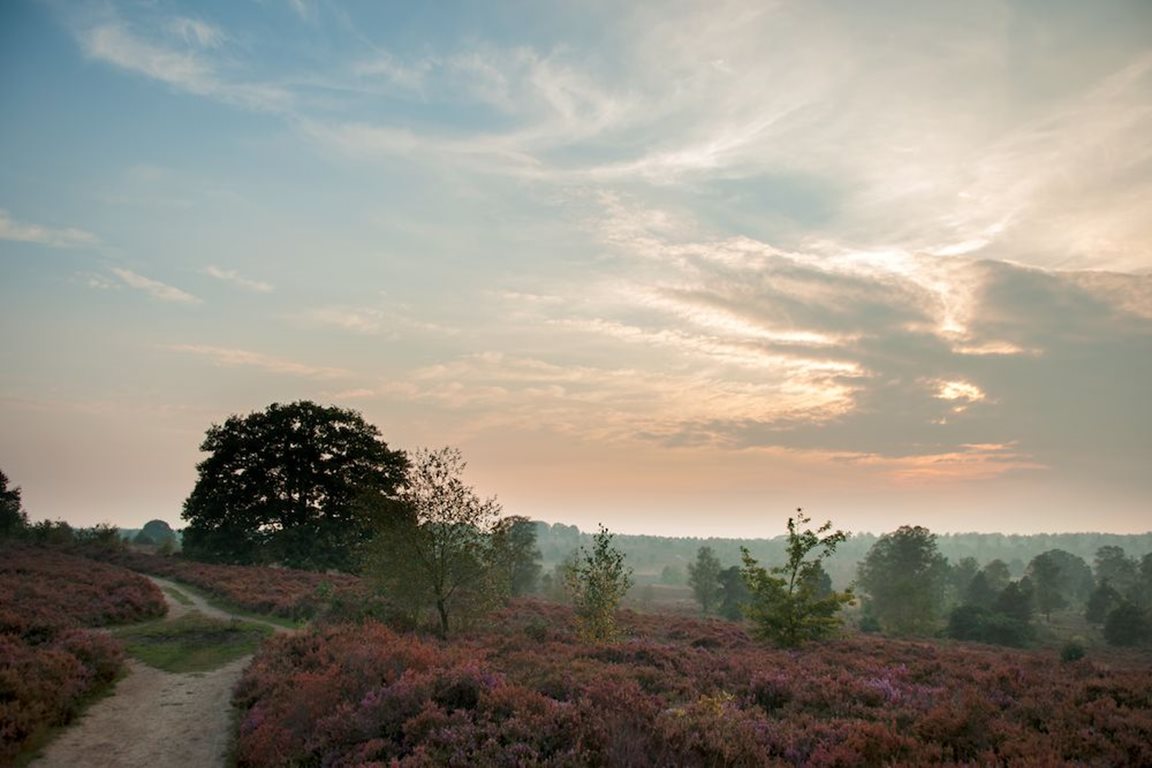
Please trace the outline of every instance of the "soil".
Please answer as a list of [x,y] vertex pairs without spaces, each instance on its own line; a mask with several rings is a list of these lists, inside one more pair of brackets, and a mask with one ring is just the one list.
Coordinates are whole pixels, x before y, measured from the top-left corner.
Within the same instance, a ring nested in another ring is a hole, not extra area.
[[[233,710],[230,694],[251,658],[247,655],[211,672],[177,674],[158,670],[131,659],[127,663],[127,674],[117,685],[112,695],[93,704],[80,720],[57,737],[31,765],[35,768],[75,768],[81,766],[99,766],[103,768],[207,768],[225,765],[231,740]],[[169,608],[168,618],[176,618],[193,609],[216,618],[231,618],[231,614],[213,607],[171,581],[149,576],[158,586],[178,589],[194,601],[192,606],[184,606],[165,593]],[[288,631],[276,625],[276,631]]]

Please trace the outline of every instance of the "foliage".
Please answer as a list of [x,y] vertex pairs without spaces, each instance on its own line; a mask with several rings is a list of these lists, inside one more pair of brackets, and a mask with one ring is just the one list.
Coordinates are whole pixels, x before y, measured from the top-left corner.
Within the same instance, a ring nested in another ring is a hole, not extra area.
[[868,596],[869,609],[886,631],[898,634],[914,634],[928,632],[934,627],[941,604],[948,562],[937,552],[935,535],[922,526],[902,526],[896,531],[879,538],[858,568],[858,585]]
[[620,602],[632,585],[632,571],[624,565],[624,555],[612,546],[613,535],[601,524],[595,538],[591,552],[581,547],[579,554],[566,573],[566,586],[571,596],[580,625],[582,638],[592,641],[605,641],[613,639],[617,633],[615,614]]
[[836,631],[842,624],[837,614],[842,606],[852,600],[851,592],[833,592],[827,584],[820,562],[835,552],[837,545],[846,540],[849,535],[839,530],[830,533],[832,526],[830,520],[815,531],[799,528],[812,521],[798,509],[795,518],[788,518],[787,564],[766,569],[759,565],[748,550],[744,549],[742,574],[752,599],[746,613],[756,626],[758,636],[784,647],[796,647],[806,641],[824,638]]
[[1028,644],[1034,636],[1033,629],[1029,623],[1005,614],[974,605],[962,605],[952,610],[949,615],[945,635],[955,639],[1015,647],[1022,647]]
[[1121,646],[1131,646],[1144,643],[1152,638],[1152,626],[1148,618],[1140,608],[1128,602],[1123,602],[1109,613],[1104,623],[1103,631],[1105,639],[1110,645]]
[[536,526],[534,522],[522,516],[508,516],[497,521],[492,530],[492,541],[493,565],[497,570],[496,577],[504,586],[500,589],[513,597],[525,596],[536,592],[539,583],[541,568],[539,563],[540,553],[536,545]]
[[719,609],[719,615],[731,621],[740,621],[744,616],[744,610],[751,597],[739,566],[732,566],[721,571],[718,578],[721,586],[721,595]]
[[19,487],[8,488],[8,477],[0,470],[0,538],[20,536],[28,526],[28,519],[22,505],[21,490]]
[[176,533],[172,529],[167,522],[157,519],[146,522],[139,534],[147,537],[155,546],[174,546],[177,540]]
[[1092,592],[1087,602],[1085,613],[1085,620],[1094,625],[1102,625],[1109,614],[1124,601],[1118,590],[1113,588],[1108,579],[1104,578]]
[[1064,595],[1062,577],[1063,569],[1057,558],[1050,553],[1043,553],[1032,560],[1028,567],[1028,573],[1034,588],[1035,607],[1050,623],[1052,611],[1062,609],[1068,605],[1068,598]]
[[0,764],[9,764],[18,754],[34,750],[50,728],[73,720],[88,699],[111,684],[121,668],[123,656],[119,643],[106,635],[89,632],[81,628],[128,622],[163,615],[165,607],[164,597],[150,581],[129,571],[51,550],[25,546],[4,546],[0,548]]
[[1097,583],[1103,583],[1106,579],[1118,592],[1126,596],[1138,580],[1138,566],[1135,560],[1127,556],[1124,549],[1119,546],[1110,545],[1098,548],[1094,561],[1094,574]]
[[221,425],[212,425],[200,449],[209,456],[197,465],[198,479],[184,506],[184,551],[191,557],[205,561],[237,564],[274,563],[315,570],[352,570],[357,548],[370,537],[371,528],[354,501],[367,493],[389,498],[403,480],[407,466],[405,453],[388,449],[377,429],[355,411],[300,401],[286,405],[272,404],[267,409],[244,416],[231,416]]
[[715,555],[711,547],[704,546],[699,548],[695,562],[688,565],[688,584],[692,589],[695,598],[700,605],[704,614],[710,613],[720,600],[722,596],[722,586],[720,582],[721,564]]
[[519,600],[488,629],[449,644],[396,634],[380,625],[330,626],[272,639],[258,654],[236,690],[241,715],[235,759],[241,767],[296,765],[491,766],[669,766],[1044,765],[1152,765],[1152,671],[1144,661],[1115,662],[1096,668],[1086,661],[1058,665],[1051,651],[1023,652],[952,643],[946,645],[858,636],[788,651],[761,646],[729,622],[621,612],[631,639],[613,644],[580,642],[571,629],[575,617],[565,607]]
[[1027,623],[1031,620],[1033,608],[1033,591],[1029,578],[1025,578],[1015,582],[1010,582],[999,594],[993,604],[994,611],[1020,622]]
[[501,507],[495,498],[481,499],[462,477],[466,464],[459,450],[448,447],[435,450],[419,449],[415,452],[409,474],[394,503],[377,504],[371,512],[375,533],[363,560],[365,569],[382,592],[417,616],[426,609],[434,609],[441,637],[448,635],[452,621],[467,620],[485,612],[506,598],[523,559],[534,556],[534,547],[513,543],[511,530],[517,521],[501,523]]
[[263,640],[273,632],[271,626],[233,619],[225,620],[210,618],[197,611],[192,611],[177,618],[124,628],[115,633],[124,644],[128,654],[151,666],[170,672],[178,673],[210,671],[242,657],[252,654]]

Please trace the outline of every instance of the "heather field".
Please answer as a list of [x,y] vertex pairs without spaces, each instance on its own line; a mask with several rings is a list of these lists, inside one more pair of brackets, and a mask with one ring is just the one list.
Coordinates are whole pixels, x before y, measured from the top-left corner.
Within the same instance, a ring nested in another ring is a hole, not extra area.
[[0,551],[0,765],[13,759],[18,753],[41,740],[50,728],[70,722],[86,700],[111,684],[122,667],[123,653],[120,644],[107,635],[90,632],[83,628],[128,623],[164,615],[166,603],[159,589],[145,578],[126,569],[51,550],[30,547],[4,546]]
[[257,656],[237,688],[236,701],[242,712],[236,754],[240,766],[321,765],[490,766],[1031,765],[1139,766],[1152,764],[1152,669],[1146,654],[1113,652],[1065,663],[1052,651],[1015,651],[972,644],[904,641],[855,635],[789,652],[763,647],[733,623],[624,612],[624,638],[604,645],[578,642],[568,608],[522,600],[495,618],[490,627],[446,642],[395,633],[381,624],[329,624],[271,641]]
[[345,574],[328,574],[285,568],[209,564],[173,557],[165,557],[119,548],[92,548],[85,551],[90,556],[143,573],[170,578],[197,588],[233,607],[254,613],[271,615],[292,620],[312,618],[319,610],[329,608],[333,602],[341,600],[363,602],[370,598],[361,578]]

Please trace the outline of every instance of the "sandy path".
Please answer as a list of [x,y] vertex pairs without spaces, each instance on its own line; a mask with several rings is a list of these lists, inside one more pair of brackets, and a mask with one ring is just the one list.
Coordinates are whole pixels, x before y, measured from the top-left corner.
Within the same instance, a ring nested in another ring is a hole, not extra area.
[[[113,695],[94,704],[83,717],[49,745],[42,757],[30,764],[35,768],[74,768],[78,766],[99,766],[103,768],[207,768],[224,765],[231,735],[231,692],[252,657],[248,655],[211,672],[178,674],[155,669],[134,660],[127,661],[128,674],[117,686]],[[193,600],[195,606],[184,606],[165,593],[171,619],[194,609],[213,617],[228,618],[232,615],[215,608],[170,581],[149,576],[159,587],[175,587]]]

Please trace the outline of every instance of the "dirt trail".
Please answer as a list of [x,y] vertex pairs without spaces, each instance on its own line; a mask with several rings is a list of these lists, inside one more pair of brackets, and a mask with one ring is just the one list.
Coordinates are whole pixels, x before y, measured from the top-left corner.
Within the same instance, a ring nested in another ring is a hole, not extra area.
[[[224,765],[231,734],[231,692],[251,658],[247,655],[211,672],[177,674],[158,670],[131,659],[127,663],[128,674],[117,686],[113,695],[94,704],[83,717],[49,745],[42,756],[31,764],[35,768],[75,768],[79,766],[99,766],[103,768],[207,768]],[[194,606],[182,605],[165,592],[171,619],[195,609],[212,617],[230,618],[231,614],[213,607],[174,583],[160,578],[148,577],[159,586],[178,589],[193,600]],[[288,631],[272,624],[277,631]]]

